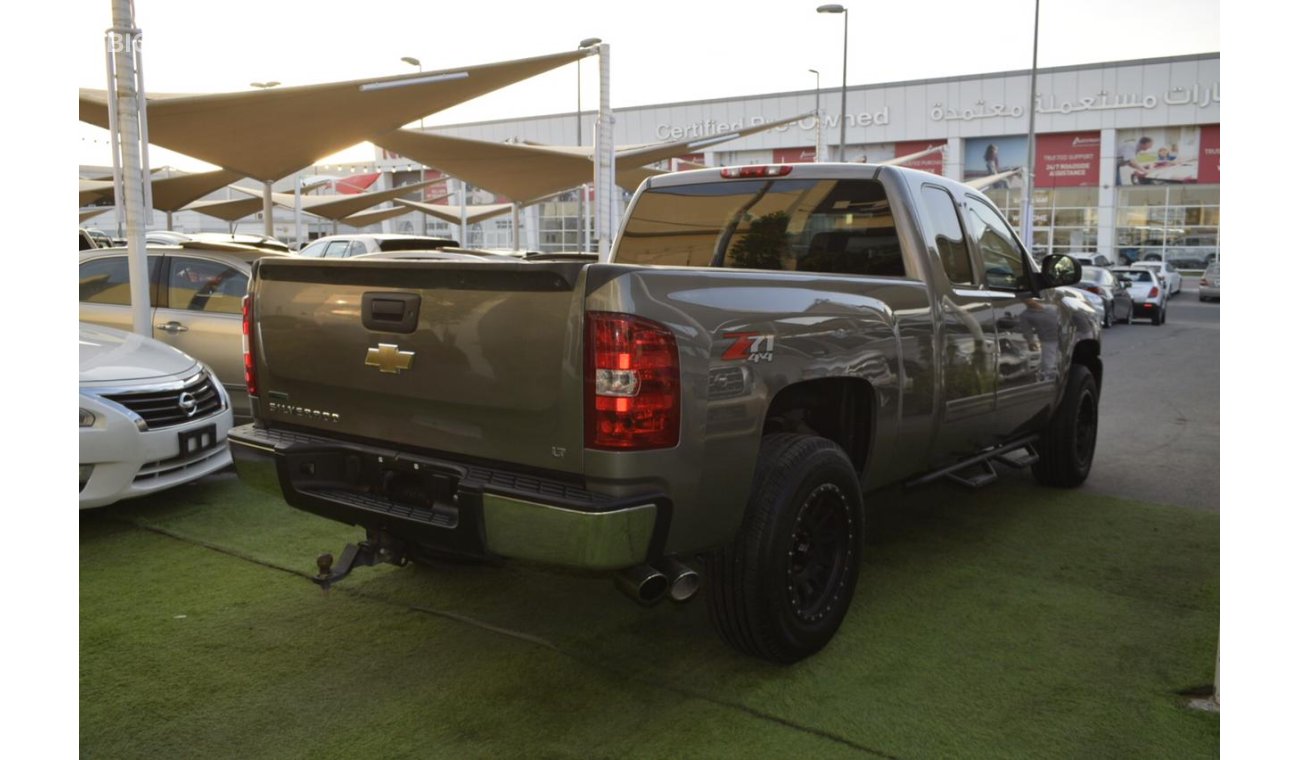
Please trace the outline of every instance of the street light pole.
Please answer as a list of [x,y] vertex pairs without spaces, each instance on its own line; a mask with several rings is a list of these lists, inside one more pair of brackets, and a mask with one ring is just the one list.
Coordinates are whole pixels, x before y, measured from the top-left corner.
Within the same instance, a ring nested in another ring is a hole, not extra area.
[[1021,237],[1024,244],[1032,256],[1034,248],[1032,237],[1033,229],[1033,185],[1035,165],[1035,135],[1036,87],[1039,17],[1039,1],[1035,0],[1035,11],[1033,53],[1028,110],[1027,163],[1024,172],[1024,186],[1022,202]]
[[848,31],[848,8],[840,4],[821,5],[817,9],[818,13],[844,14],[844,36],[842,62],[841,109],[840,128],[839,162],[845,162],[847,114],[847,65]]
[[819,70],[809,68],[808,71],[816,75],[815,107],[816,120],[815,135],[815,161],[821,161],[823,153],[822,126],[822,118],[820,104],[820,74]]

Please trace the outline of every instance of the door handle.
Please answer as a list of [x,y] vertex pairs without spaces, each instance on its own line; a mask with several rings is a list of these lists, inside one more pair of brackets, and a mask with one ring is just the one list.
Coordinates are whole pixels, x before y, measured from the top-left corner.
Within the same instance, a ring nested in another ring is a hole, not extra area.
[[171,334],[175,334],[188,331],[189,328],[180,323],[175,321],[155,325],[155,328],[167,332]]

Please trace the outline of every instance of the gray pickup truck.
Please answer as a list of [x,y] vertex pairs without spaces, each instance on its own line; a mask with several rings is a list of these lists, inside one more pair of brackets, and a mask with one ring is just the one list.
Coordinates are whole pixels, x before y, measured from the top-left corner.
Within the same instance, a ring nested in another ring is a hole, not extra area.
[[1067,256],[1049,256],[1036,266],[1004,218],[979,191],[929,173],[873,165],[807,164],[708,169],[653,177],[635,193],[607,264],[583,255],[540,256],[514,261],[268,259],[258,262],[245,304],[246,372],[256,422],[229,433],[239,474],[300,509],[364,528],[367,540],[321,562],[322,583],[338,579],[356,564],[440,557],[522,560],[610,573],[640,602],[689,598],[703,585],[715,628],[735,649],[770,660],[790,663],[820,650],[836,632],[851,603],[863,552],[864,494],[893,483],[916,485],[944,476],[979,486],[995,477],[993,462],[1030,467],[1043,484],[1070,488],[1087,478],[1095,445],[1101,372],[1098,314],[1055,288],[1079,281],[1080,267]]

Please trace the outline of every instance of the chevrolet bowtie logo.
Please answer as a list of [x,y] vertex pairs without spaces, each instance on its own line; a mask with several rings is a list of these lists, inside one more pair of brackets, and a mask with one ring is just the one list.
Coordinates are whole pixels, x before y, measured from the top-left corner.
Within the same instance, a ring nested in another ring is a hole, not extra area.
[[410,351],[400,351],[397,345],[380,343],[377,348],[368,348],[365,364],[369,366],[377,367],[382,373],[397,374],[402,370],[410,369],[413,360],[414,352]]

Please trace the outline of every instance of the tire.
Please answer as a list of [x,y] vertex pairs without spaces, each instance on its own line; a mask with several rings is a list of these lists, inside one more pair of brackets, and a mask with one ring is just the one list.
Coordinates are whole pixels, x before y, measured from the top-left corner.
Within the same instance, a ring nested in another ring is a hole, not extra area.
[[1159,326],[1165,323],[1165,307],[1161,306],[1153,316],[1151,320],[1152,326]]
[[1113,306],[1107,305],[1104,308],[1102,326],[1104,328],[1110,328],[1113,322],[1112,307]]
[[1043,485],[1072,488],[1084,482],[1088,476],[1094,456],[1097,433],[1099,392],[1092,372],[1082,364],[1072,364],[1065,394],[1047,427],[1039,445],[1039,460],[1031,467],[1035,478]]
[[709,618],[723,640],[740,652],[782,664],[794,663],[821,650],[836,633],[851,604],[860,565],[864,514],[858,476],[842,449],[827,439],[809,435],[780,434],[763,437],[745,518],[733,542],[705,556]]
[[1123,320],[1119,320],[1117,316],[1115,319],[1116,323],[1131,324],[1132,320],[1132,305],[1130,305],[1129,310],[1126,316]]

